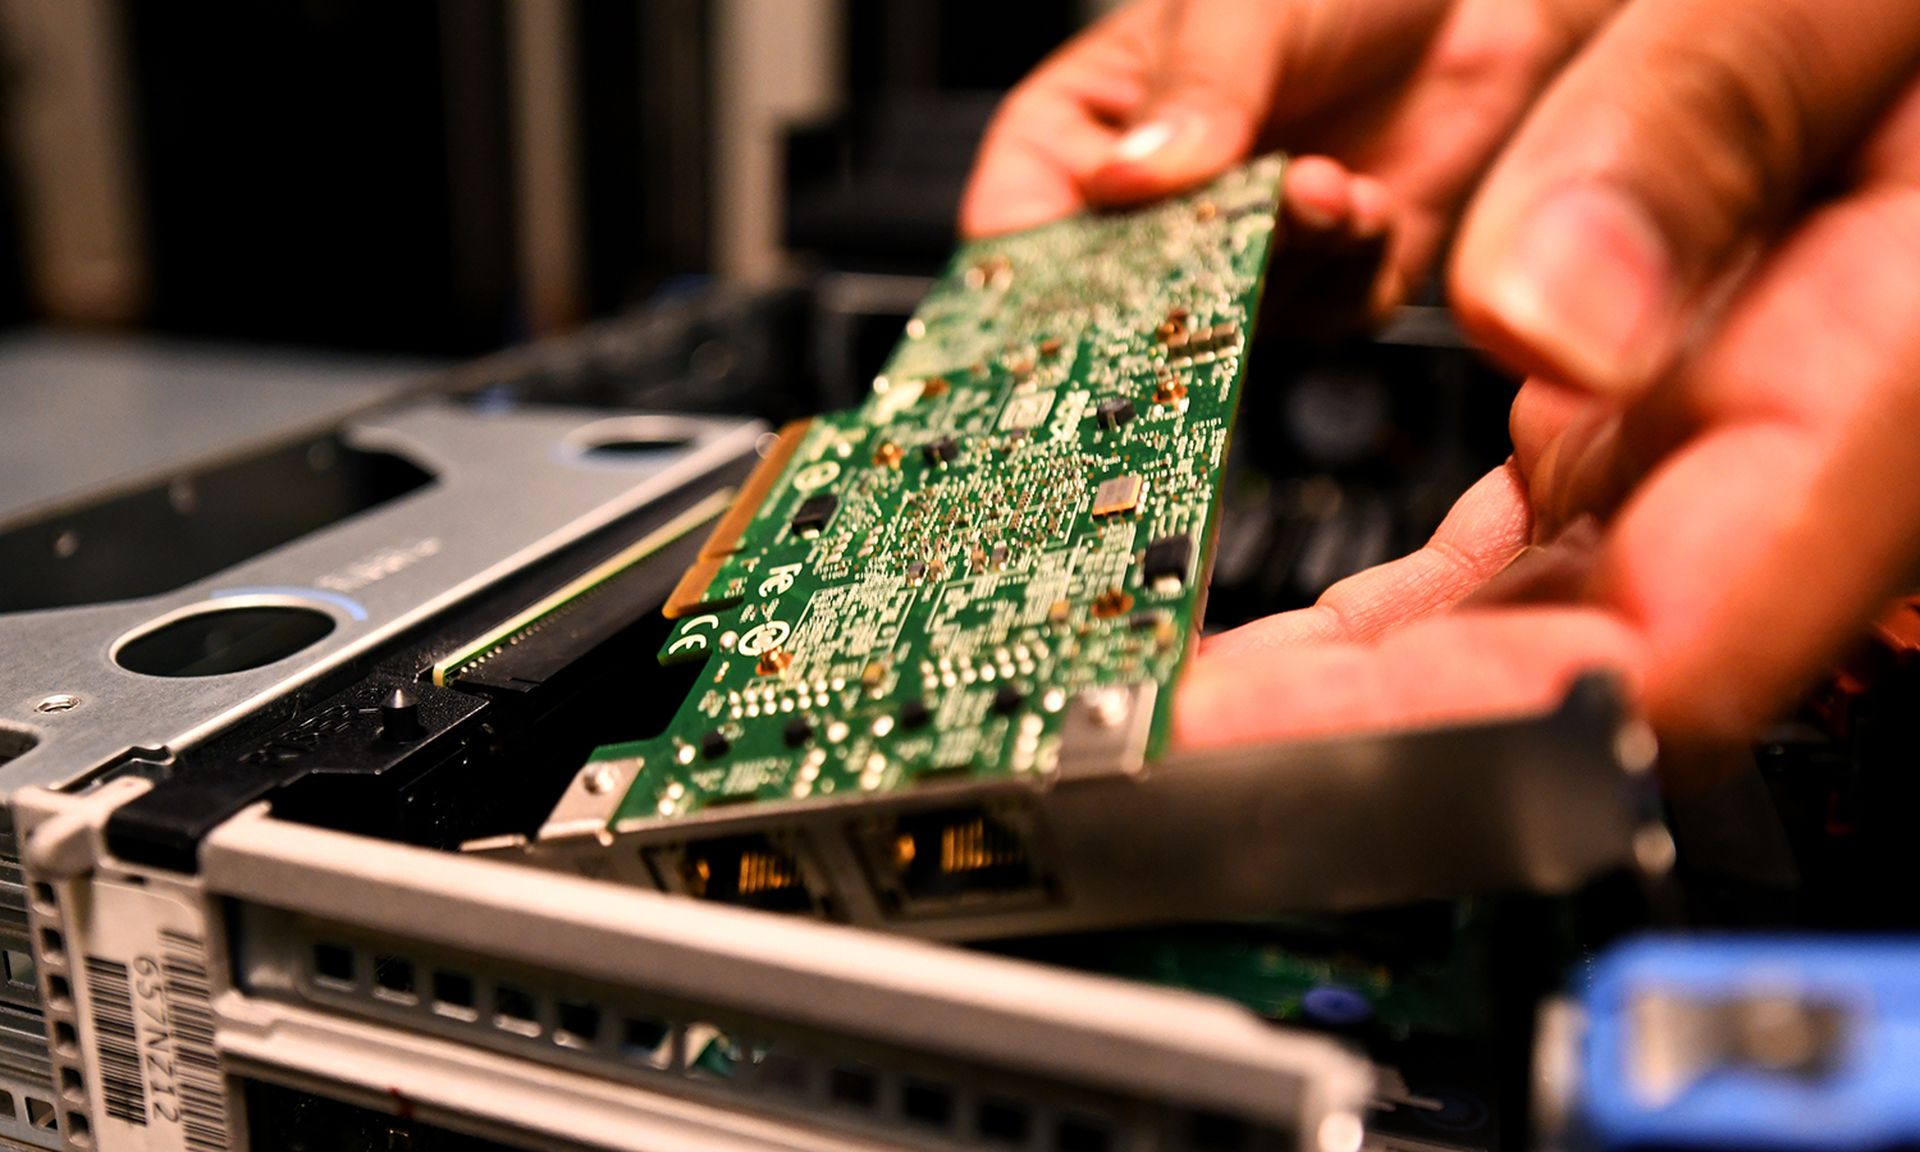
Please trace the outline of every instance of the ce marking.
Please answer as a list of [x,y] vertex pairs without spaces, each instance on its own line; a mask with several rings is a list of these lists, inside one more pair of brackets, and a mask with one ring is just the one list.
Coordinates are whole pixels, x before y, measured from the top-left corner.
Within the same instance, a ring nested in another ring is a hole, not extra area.
[[[707,614],[687,619],[680,627],[680,635],[668,645],[667,652],[671,655],[681,655],[708,650],[710,646],[710,633],[719,627],[718,615]],[[697,630],[706,629],[706,633]]]

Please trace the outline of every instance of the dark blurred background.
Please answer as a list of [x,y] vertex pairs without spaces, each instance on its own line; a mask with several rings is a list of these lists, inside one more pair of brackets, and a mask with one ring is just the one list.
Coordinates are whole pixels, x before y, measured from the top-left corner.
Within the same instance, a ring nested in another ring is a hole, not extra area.
[[626,310],[702,276],[763,283],[806,265],[928,272],[945,253],[960,180],[994,98],[1104,5],[1084,0],[248,0],[155,4],[121,0],[9,0],[0,6],[6,175],[0,186],[0,306],[15,325],[48,320],[223,339],[463,356]]

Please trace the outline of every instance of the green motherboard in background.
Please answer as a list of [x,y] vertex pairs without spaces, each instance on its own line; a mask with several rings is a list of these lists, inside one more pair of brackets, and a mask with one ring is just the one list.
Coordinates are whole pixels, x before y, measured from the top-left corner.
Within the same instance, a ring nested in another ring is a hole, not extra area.
[[1086,690],[1151,683],[1157,691],[1146,755],[1157,755],[1167,740],[1173,685],[1197,630],[1223,466],[1274,225],[1282,161],[1261,159],[1199,192],[1134,213],[1088,216],[963,247],[916,312],[864,406],[787,427],[668,605],[677,621],[662,660],[705,662],[703,674],[664,735],[599,749],[595,760],[640,762],[612,823],[671,818],[712,805],[897,789],[929,774],[1048,774],[1058,765],[1064,706]]

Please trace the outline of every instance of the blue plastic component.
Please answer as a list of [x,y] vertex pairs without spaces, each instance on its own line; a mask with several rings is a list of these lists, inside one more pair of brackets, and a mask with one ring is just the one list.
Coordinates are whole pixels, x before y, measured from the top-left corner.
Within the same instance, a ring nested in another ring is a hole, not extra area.
[[1370,1020],[1374,1013],[1373,1004],[1363,993],[1342,985],[1319,985],[1310,989],[1303,995],[1301,1005],[1303,1013],[1308,1019],[1325,1026],[1341,1028],[1357,1026]]
[[[1920,1147],[1920,939],[1745,938],[1647,938],[1611,951],[1597,964],[1583,996],[1588,1021],[1579,1049],[1568,1131],[1570,1144],[1600,1152],[1663,1148],[1854,1151]],[[1633,1073],[1636,1043],[1633,1003],[1649,994],[1708,1004],[1749,997],[1780,997],[1841,1008],[1848,1020],[1832,1059],[1816,1072],[1771,1070],[1748,1063],[1714,1067],[1661,1101]]]

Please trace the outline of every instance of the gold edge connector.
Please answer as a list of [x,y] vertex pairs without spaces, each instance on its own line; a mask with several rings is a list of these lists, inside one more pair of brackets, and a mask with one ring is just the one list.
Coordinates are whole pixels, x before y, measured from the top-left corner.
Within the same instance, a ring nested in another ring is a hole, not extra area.
[[781,477],[813,424],[810,418],[787,423],[777,434],[775,442],[749,476],[726,513],[715,525],[696,560],[684,573],[668,599],[663,612],[668,619],[678,619],[709,606],[708,589],[727,557],[738,549],[742,536]]

